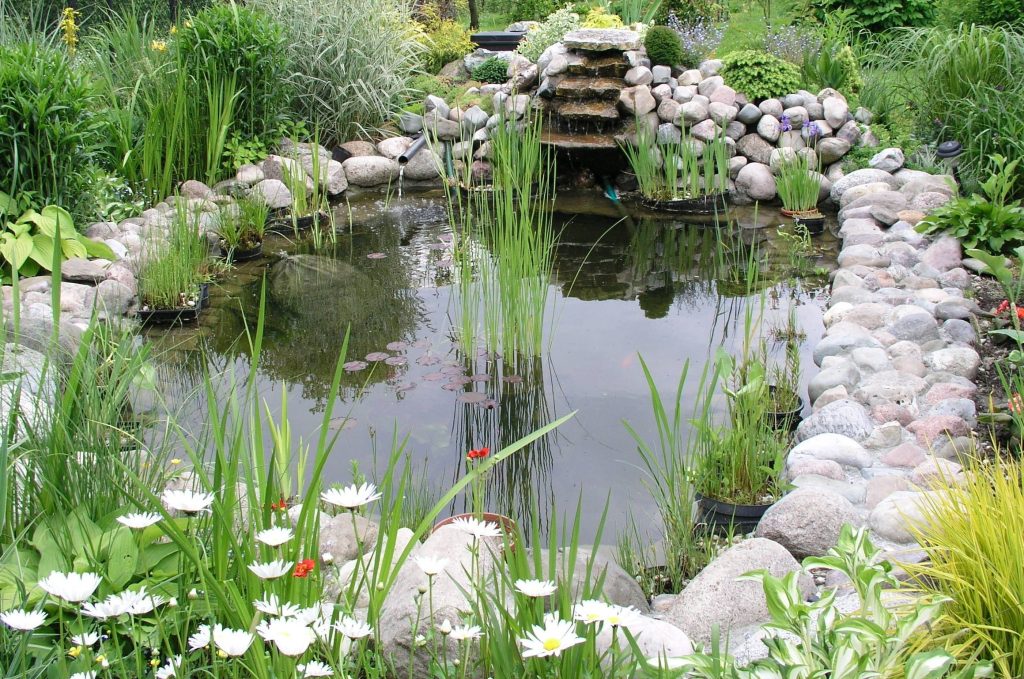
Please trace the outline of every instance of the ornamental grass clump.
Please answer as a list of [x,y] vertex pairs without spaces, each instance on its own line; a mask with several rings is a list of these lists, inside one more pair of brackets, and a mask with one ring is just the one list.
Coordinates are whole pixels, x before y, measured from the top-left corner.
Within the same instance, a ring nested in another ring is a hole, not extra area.
[[820,183],[816,174],[811,170],[808,155],[799,153],[780,164],[776,178],[778,193],[785,210],[795,213],[818,214],[817,206],[820,189]]
[[723,134],[718,135],[710,141],[702,142],[684,135],[678,142],[656,144],[652,133],[645,125],[639,124],[635,143],[621,142],[621,147],[637,180],[640,193],[645,198],[653,200],[672,200],[689,199],[725,193],[728,189],[728,153]]
[[184,206],[179,204],[167,239],[153,240],[145,245],[141,264],[138,271],[139,299],[144,308],[155,309],[177,309],[197,305],[199,297],[199,287],[205,278],[203,273],[207,256],[207,244],[200,227],[199,214],[191,215]]

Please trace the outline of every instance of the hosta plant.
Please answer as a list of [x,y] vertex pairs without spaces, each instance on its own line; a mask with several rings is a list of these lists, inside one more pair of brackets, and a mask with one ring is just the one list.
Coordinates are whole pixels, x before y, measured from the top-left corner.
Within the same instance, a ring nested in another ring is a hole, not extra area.
[[59,236],[60,247],[56,254],[57,262],[72,258],[98,257],[112,260],[117,258],[109,247],[103,243],[90,240],[76,231],[71,215],[65,209],[52,205],[46,206],[39,212],[33,209],[27,209],[15,218],[20,211],[19,202],[0,191],[0,276],[5,282],[10,280],[15,270],[21,278],[51,271],[55,261],[55,244]]
[[945,599],[919,600],[898,610],[887,607],[883,591],[898,592],[899,582],[893,575],[891,562],[878,560],[880,550],[872,544],[864,528],[855,530],[847,524],[842,530],[837,544],[825,557],[804,559],[804,568],[826,568],[847,575],[860,600],[860,609],[848,615],[840,611],[835,590],[826,591],[816,602],[805,602],[798,583],[800,573],[795,571],[779,578],[764,571],[749,573],[743,577],[762,583],[771,619],[764,627],[769,634],[762,642],[768,647],[768,657],[740,668],[713,638],[712,652],[694,654],[671,664],[681,672],[677,676],[740,679],[770,679],[824,677],[843,679],[902,676],[906,679],[963,679],[992,676],[992,667],[986,663],[957,667],[954,657],[943,650],[914,652],[913,648],[927,628],[939,615]]

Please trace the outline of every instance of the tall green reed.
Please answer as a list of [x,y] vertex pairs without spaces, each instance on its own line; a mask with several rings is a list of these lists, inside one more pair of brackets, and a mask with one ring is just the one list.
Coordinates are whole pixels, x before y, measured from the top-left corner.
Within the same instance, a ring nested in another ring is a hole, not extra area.
[[173,309],[182,307],[190,299],[194,300],[203,279],[203,271],[208,249],[199,221],[200,213],[190,213],[183,200],[178,199],[169,235],[166,240],[154,240],[147,242],[138,272],[139,299],[143,305],[158,309]]

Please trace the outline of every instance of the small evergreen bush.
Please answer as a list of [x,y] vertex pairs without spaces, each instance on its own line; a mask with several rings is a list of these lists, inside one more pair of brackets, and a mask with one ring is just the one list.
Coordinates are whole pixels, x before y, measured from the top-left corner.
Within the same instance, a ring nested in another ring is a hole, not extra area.
[[609,13],[602,7],[593,7],[586,15],[582,24],[582,28],[609,29],[618,29],[624,26],[622,19],[618,15]]
[[679,35],[673,30],[666,26],[654,26],[647,30],[645,41],[645,46],[647,54],[653,65],[677,66],[683,63],[684,55],[681,41]]
[[496,57],[489,58],[473,69],[471,76],[473,80],[488,83],[505,83],[508,79],[507,75],[508,63],[504,60]]
[[447,64],[463,57],[474,50],[469,31],[458,22],[450,19],[441,19],[435,6],[431,4],[424,4],[420,9],[420,14],[424,17],[419,20],[425,31],[422,41],[427,50],[424,56],[424,68],[428,73],[436,74]]
[[723,60],[724,66],[722,73],[726,83],[752,100],[761,100],[773,97],[779,97],[796,91],[800,85],[800,71],[795,65],[759,50],[744,50],[727,55]]

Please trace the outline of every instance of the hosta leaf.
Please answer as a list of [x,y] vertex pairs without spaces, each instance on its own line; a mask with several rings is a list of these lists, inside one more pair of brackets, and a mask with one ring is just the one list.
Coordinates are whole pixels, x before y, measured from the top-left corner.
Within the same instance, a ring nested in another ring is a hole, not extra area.
[[53,241],[51,237],[41,233],[38,233],[33,236],[34,247],[30,257],[43,269],[47,271],[52,264],[53,254]]

